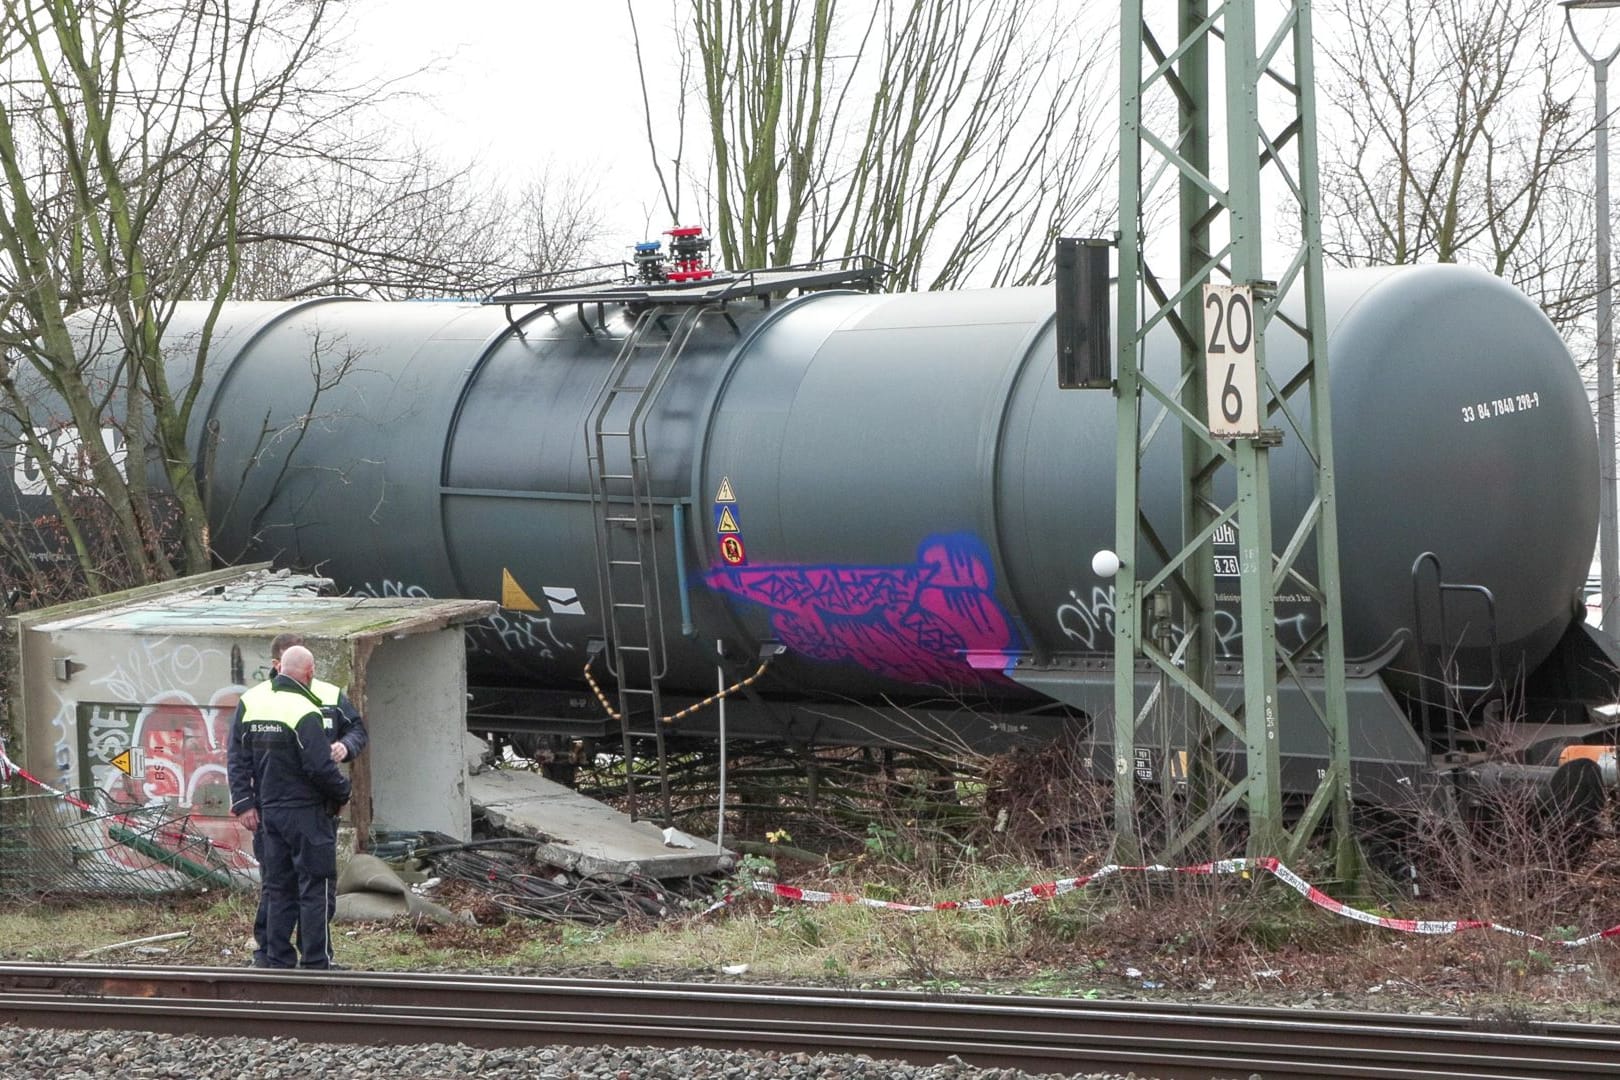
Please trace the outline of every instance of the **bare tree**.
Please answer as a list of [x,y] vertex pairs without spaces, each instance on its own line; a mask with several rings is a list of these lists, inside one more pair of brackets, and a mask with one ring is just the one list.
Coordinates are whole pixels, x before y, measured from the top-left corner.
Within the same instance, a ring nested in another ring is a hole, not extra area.
[[[268,162],[258,175],[238,220],[239,256],[232,299],[283,299],[335,294],[384,299],[413,299],[478,296],[501,280],[579,265],[594,259],[601,239],[601,220],[594,190],[576,177],[546,166],[514,190],[487,178],[476,163],[454,167],[419,150],[391,147],[378,137],[357,133],[346,138],[344,155],[311,162]],[[213,297],[223,284],[224,251],[217,245],[193,285],[192,298]]]
[[[116,583],[105,560],[88,545],[81,501],[91,494],[106,517],[122,573],[139,582],[208,566],[207,525],[186,438],[208,357],[208,335],[240,269],[239,221],[244,193],[268,158],[310,150],[313,133],[330,117],[310,108],[319,98],[303,82],[322,56],[327,3],[261,0],[20,0],[0,8],[0,145],[0,247],[10,274],[2,323],[12,363],[32,369],[35,379],[5,378],[0,388],[92,589]],[[213,306],[193,364],[166,367],[161,340],[175,300],[190,295],[206,267],[214,279]],[[52,456],[25,385],[45,388],[63,406],[77,435],[70,457]],[[174,522],[159,520],[152,481],[160,477],[177,507]],[[352,104],[333,91],[322,90],[335,113]]]
[[[685,180],[705,199],[724,263],[735,268],[865,252],[896,267],[896,287],[945,287],[973,281],[1020,283],[1048,277],[1051,239],[1061,232],[1094,232],[1112,218],[1113,64],[1097,64],[1092,42],[1111,39],[1109,24],[1067,13],[1062,5],[1000,0],[888,0],[839,5],[838,0],[674,0],[683,45],[679,71],[703,106],[705,162],[688,161],[684,93],[673,125],[655,122],[652,97],[645,94],[648,140],[672,221],[682,219]],[[631,7],[644,88],[649,79]]]
[[239,238],[245,250],[235,292],[236,299],[283,298],[338,294],[394,299],[465,295],[508,272],[513,238],[504,195],[491,184],[479,181],[473,167],[452,168],[425,154],[396,152],[374,143],[336,157],[290,169],[275,167],[258,183],[253,206],[244,211]]
[[1589,189],[1583,175],[1589,156],[1590,121],[1572,104],[1579,85],[1560,26],[1541,0],[1331,0],[1318,24],[1329,41],[1323,55],[1324,153],[1323,169],[1324,245],[1329,259],[1349,265],[1468,260],[1508,278],[1539,300],[1551,317],[1566,322],[1579,314],[1592,285],[1580,268],[1590,266]]
[[595,189],[585,181],[548,166],[520,188],[506,216],[510,225],[503,231],[512,238],[517,266],[515,272],[557,271],[603,260],[604,226]]
[[[8,0],[0,9],[0,346],[9,364],[0,380],[0,405],[9,416],[20,493],[52,499],[54,511],[43,535],[0,538],[17,548],[57,545],[31,562],[58,577],[64,551],[92,591],[203,570],[210,562],[207,520],[187,439],[209,362],[212,334],[226,300],[338,293],[388,297],[466,295],[544,259],[572,257],[588,245],[596,225],[587,190],[541,177],[516,197],[477,177],[474,167],[453,168],[368,130],[369,110],[398,84],[344,84],[329,0]],[[209,303],[201,333],[173,343],[164,338],[178,301]]]

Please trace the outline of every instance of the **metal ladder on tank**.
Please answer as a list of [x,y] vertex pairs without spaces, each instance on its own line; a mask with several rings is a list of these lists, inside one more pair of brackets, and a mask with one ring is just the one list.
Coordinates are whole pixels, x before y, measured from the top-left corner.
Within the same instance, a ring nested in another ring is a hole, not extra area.
[[629,812],[637,817],[634,739],[650,735],[655,743],[664,824],[671,821],[671,800],[660,682],[668,668],[654,530],[658,529],[644,429],[646,416],[710,305],[652,305],[641,312],[609,371],[590,414],[587,445],[607,667],[616,680]]
[[[1448,758],[1457,753],[1457,699],[1470,695],[1500,695],[1505,687],[1500,645],[1496,597],[1487,586],[1446,581],[1438,555],[1427,550],[1416,558],[1411,569],[1413,592],[1413,638],[1417,653],[1420,730],[1431,752],[1439,744]],[[1456,596],[1476,596],[1483,603],[1486,616],[1484,626],[1488,638],[1491,676],[1487,683],[1470,685],[1456,681],[1448,671],[1447,650],[1459,647],[1462,640],[1452,641],[1448,632],[1447,599]],[[1431,650],[1424,615],[1426,597],[1433,602],[1429,605],[1438,614],[1438,636]],[[1430,696],[1433,688],[1439,688],[1446,700],[1438,722],[1431,718]],[[1433,584],[1425,590],[1422,572],[1426,565],[1432,566]],[[1433,656],[1433,675],[1430,670],[1431,652]]]

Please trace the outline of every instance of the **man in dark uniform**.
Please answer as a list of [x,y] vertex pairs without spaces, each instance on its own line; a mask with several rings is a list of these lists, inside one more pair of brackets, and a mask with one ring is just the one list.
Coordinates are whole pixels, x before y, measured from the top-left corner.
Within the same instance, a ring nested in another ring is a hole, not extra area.
[[[342,687],[313,677],[308,688],[320,703],[323,717],[323,725],[331,744],[332,761],[339,763],[351,761],[366,749],[370,741],[361,715]],[[287,647],[307,645],[304,636],[294,633],[282,633],[272,640],[270,652],[272,676],[280,671],[280,660]],[[267,679],[256,687],[250,689],[247,694],[253,694],[261,688],[268,692],[271,681]]]
[[[353,760],[368,746],[369,737],[360,714],[342,688],[315,677],[307,689],[320,702],[324,728],[331,743],[332,761],[341,763]],[[266,895],[262,889],[255,917],[254,934],[255,950],[251,966],[267,967],[265,948],[267,921]],[[280,671],[280,659],[287,648],[306,645],[304,636],[294,633],[282,633],[272,640],[270,651],[272,678]],[[244,692],[242,700],[249,707],[261,696],[272,692],[272,680],[268,679]],[[254,859],[262,865],[263,857],[260,841],[261,833],[253,832]],[[336,897],[334,892],[329,906],[328,923],[335,911]],[[338,819],[332,818],[334,830]]]
[[[283,654],[269,694],[243,699],[232,724],[228,763],[233,812],[258,839],[267,923],[263,948],[266,967],[324,969],[332,966],[328,921],[336,884],[336,843],[332,818],[350,797],[350,783],[337,766],[323,723],[320,703],[308,690],[314,675],[314,657],[304,646],[291,646]],[[295,953],[291,938],[296,927],[299,945]]]

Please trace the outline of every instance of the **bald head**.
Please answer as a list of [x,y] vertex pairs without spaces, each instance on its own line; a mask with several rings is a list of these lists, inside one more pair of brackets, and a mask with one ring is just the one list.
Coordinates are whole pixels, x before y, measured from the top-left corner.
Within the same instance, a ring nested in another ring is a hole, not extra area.
[[280,661],[280,672],[307,687],[314,676],[314,659],[309,649],[302,645],[295,645],[287,648],[282,654]]

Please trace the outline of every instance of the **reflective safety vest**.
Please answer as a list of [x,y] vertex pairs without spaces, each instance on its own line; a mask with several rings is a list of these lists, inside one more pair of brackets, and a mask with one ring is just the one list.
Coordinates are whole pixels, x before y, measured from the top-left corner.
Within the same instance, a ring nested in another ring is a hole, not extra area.
[[256,804],[260,810],[292,809],[348,800],[351,785],[328,755],[328,743],[316,721],[321,707],[299,686],[287,683],[272,683],[243,696],[240,715],[232,729],[233,751],[229,763],[234,808]]
[[248,693],[243,695],[244,705],[242,723],[248,733],[278,734],[282,729],[295,730],[300,720],[319,707],[301,694],[274,691],[268,682],[262,685],[263,694],[254,694],[250,701]]
[[244,709],[244,715],[250,713],[256,705],[271,696],[274,692],[270,680],[266,680],[244,691],[240,697],[240,701]]
[[[338,706],[342,692],[341,688],[331,683],[313,678],[309,687],[310,694],[318,700],[321,706]],[[244,715],[259,702],[271,697],[279,696],[273,688],[271,680],[266,680],[243,692],[240,699],[244,706]],[[323,729],[330,733],[334,727],[334,718],[323,710],[322,715]]]
[[[318,679],[312,679],[309,688],[312,695],[319,701],[322,706],[338,706],[342,692],[341,688],[331,683]],[[331,722],[328,718],[326,726],[331,728]]]

